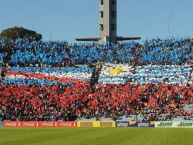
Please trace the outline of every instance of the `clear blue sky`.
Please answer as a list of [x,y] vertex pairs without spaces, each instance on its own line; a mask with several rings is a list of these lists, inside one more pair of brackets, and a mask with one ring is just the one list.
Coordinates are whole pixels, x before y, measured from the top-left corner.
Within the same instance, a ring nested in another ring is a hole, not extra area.
[[[42,34],[44,40],[65,40],[73,42],[75,37],[83,37],[92,36],[90,37],[98,36],[98,6],[99,0],[0,0],[0,31],[6,28],[16,26],[22,26],[26,28],[34,30]],[[141,36],[143,40],[149,38],[154,38],[161,37],[159,38],[176,37],[184,37],[193,36],[193,0],[118,0],[118,35],[135,36]]]

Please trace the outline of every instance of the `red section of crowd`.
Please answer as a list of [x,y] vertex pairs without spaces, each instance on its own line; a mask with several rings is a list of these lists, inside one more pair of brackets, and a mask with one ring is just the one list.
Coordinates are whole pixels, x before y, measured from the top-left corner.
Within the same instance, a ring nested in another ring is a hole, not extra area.
[[[193,111],[184,111],[184,105],[193,102],[193,84],[168,84],[164,83],[160,84],[147,84],[141,85],[137,84],[115,85],[108,85],[98,84],[94,93],[90,89],[90,84],[82,83],[77,83],[73,86],[44,86],[40,87],[35,86],[13,85],[4,85],[0,86],[0,110],[2,110],[1,115],[2,120],[11,120],[13,121],[18,120],[31,121],[38,120],[42,121],[63,120],[73,120],[77,117],[94,118],[99,118],[103,117],[116,119],[117,117],[125,115],[130,115],[143,114],[147,120],[167,120],[177,116],[186,119],[193,114]],[[164,114],[163,118],[160,117]]]

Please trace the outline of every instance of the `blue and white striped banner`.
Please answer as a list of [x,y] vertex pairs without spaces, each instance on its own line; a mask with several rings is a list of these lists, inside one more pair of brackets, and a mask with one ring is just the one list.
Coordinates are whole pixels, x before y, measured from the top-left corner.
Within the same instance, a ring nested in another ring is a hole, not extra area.
[[177,65],[159,65],[161,66],[156,65],[142,66],[132,67],[127,65],[123,65],[105,64],[103,67],[102,72],[99,78],[99,82],[101,83],[110,84],[123,84],[127,82],[128,81],[130,82],[143,84],[144,83],[159,83],[163,82],[172,83],[183,83],[192,82],[193,80],[193,74],[191,73],[192,69],[189,65],[185,65],[181,66]]

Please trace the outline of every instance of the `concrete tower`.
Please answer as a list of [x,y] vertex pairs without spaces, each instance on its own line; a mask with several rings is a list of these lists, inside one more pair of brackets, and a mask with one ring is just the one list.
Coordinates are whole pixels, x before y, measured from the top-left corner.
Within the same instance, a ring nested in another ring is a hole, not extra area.
[[117,34],[117,0],[101,0],[100,2],[99,11],[100,15],[99,22],[100,29],[99,32],[100,42],[116,42]]
[[108,43],[106,42],[112,43],[116,43],[117,41],[132,40],[137,40],[141,38],[139,37],[121,37],[117,36],[117,0],[100,0],[99,9],[99,16],[100,14],[99,22],[99,38],[78,38],[75,40],[80,41],[99,41],[99,43]]

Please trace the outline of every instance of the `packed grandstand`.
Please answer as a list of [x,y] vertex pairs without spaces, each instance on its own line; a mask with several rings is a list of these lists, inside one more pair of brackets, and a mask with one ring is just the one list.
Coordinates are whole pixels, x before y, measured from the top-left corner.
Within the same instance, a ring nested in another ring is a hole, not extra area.
[[70,44],[66,42],[53,42],[18,40],[9,44],[0,39],[0,71],[1,75],[0,86],[0,120],[17,121],[48,121],[97,120],[114,120],[137,121],[158,121],[193,120],[193,72],[193,39],[180,39],[174,38],[164,40],[158,39],[148,40],[143,43],[134,42],[113,44]]

